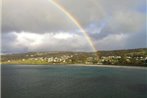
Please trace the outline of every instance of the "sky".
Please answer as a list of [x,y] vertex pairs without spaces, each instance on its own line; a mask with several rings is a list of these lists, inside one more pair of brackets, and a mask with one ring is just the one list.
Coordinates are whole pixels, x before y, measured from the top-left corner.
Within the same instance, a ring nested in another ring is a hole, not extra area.
[[[12,53],[39,52],[44,51],[93,51],[89,43],[81,31],[76,24],[72,22],[70,18],[66,15],[58,8],[49,1],[51,0],[3,0],[2,4],[2,8],[1,33],[2,31],[1,38],[2,40],[1,51],[3,54]],[[146,36],[147,38],[146,25],[147,20],[146,19],[147,15],[146,10],[146,0],[53,0],[61,6],[76,19],[76,20],[86,32],[89,37],[94,45],[96,50],[109,50],[126,49],[143,48],[147,48],[147,43]]]

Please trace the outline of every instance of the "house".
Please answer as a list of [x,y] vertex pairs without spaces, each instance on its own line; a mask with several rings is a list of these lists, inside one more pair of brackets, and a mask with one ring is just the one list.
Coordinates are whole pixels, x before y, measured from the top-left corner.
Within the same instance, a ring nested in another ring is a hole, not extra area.
[[11,62],[9,59],[7,62]]
[[49,63],[54,61],[54,59],[55,58],[51,57],[47,59],[49,60],[48,61]]

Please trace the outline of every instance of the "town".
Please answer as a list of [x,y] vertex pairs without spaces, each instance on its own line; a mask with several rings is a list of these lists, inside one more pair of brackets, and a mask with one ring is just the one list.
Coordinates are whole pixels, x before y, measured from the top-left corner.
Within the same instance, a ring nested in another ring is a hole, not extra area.
[[100,51],[96,53],[92,52],[42,52],[32,53],[16,54],[6,55],[2,55],[1,62],[3,64],[90,64],[107,65],[129,65],[142,66],[146,66],[147,62],[147,54],[146,49],[139,49],[135,50],[131,50],[133,52],[130,52],[130,50],[126,50],[116,51]]

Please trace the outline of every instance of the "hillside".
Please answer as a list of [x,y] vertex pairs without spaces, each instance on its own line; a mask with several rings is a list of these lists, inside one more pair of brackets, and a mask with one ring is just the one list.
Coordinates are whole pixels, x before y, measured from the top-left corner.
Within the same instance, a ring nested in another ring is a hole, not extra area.
[[146,66],[147,52],[147,48],[142,48],[144,49],[136,49],[122,50],[104,51],[99,51],[95,53],[93,52],[33,52],[18,54],[14,54],[2,55],[1,58],[1,63],[4,64],[105,64],[110,65],[114,64],[115,65],[127,65],[142,66]]

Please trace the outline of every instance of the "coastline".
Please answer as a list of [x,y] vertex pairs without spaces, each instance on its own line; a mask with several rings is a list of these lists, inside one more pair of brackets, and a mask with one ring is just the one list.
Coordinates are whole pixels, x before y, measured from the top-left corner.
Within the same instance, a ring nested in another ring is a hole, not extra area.
[[83,67],[81,66],[86,67],[97,67],[110,68],[121,68],[134,69],[147,69],[147,67],[143,66],[133,66],[119,65],[98,65],[94,64],[96,65],[81,64],[0,64],[1,65],[15,65],[22,66],[20,65],[33,66],[40,66],[44,65],[45,66],[49,65],[54,66],[64,66],[62,65],[67,66],[77,66],[77,67],[79,66]]
[[92,67],[99,67],[112,68],[122,68],[135,69],[147,69],[147,67],[143,66],[139,67],[141,66],[131,66],[121,65],[123,66],[119,65],[94,65],[80,64],[69,64],[69,66],[73,66],[71,65],[75,66],[79,66]]

